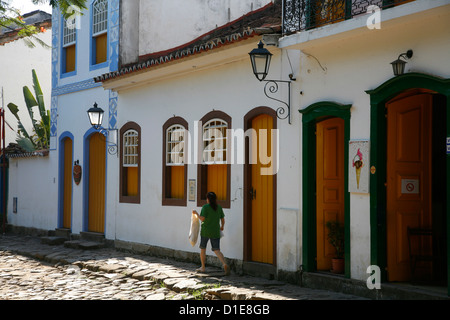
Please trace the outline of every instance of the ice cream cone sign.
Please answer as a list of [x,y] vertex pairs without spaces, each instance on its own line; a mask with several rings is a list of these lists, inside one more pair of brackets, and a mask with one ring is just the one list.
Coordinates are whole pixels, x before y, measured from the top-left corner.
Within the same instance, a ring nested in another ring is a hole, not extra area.
[[352,165],[355,169],[356,175],[357,189],[359,189],[360,179],[361,174],[361,170],[364,165],[363,159],[363,155],[360,150],[359,147],[357,153],[354,157],[353,160]]

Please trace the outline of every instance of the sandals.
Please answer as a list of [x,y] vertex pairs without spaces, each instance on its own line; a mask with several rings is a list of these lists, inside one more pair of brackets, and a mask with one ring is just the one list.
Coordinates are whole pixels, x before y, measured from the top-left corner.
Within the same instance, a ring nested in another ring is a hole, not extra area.
[[225,275],[229,275],[230,273],[230,269],[228,265],[225,265],[224,267]]

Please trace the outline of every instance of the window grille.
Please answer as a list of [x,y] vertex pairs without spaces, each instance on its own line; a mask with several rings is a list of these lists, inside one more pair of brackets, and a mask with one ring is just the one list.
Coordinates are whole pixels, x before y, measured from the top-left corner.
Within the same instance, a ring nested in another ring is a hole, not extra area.
[[138,132],[134,130],[127,130],[123,135],[123,166],[126,167],[137,167],[138,165]]
[[226,122],[220,119],[212,119],[206,123],[203,127],[203,162],[206,164],[226,164],[227,134],[227,130],[228,126]]
[[185,136],[185,128],[180,125],[173,125],[168,128],[166,132],[167,133],[166,140],[166,165],[172,165],[170,166],[179,165],[184,165],[184,158]]
[[65,20],[64,19],[63,38],[63,46],[66,47],[70,46],[76,43],[76,22],[75,17],[69,19],[69,21]]
[[108,24],[108,1],[106,0],[97,0],[93,5],[93,36],[97,36],[106,32],[107,32]]

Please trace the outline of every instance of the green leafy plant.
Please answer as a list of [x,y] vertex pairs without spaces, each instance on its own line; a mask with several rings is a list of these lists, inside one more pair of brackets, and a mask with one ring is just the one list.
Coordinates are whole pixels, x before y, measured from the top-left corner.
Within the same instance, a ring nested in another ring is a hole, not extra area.
[[[52,48],[44,42],[39,37],[35,36],[41,32],[45,32],[45,29],[39,28],[33,25],[28,25],[24,20],[20,11],[13,6],[10,1],[0,0],[0,26],[8,30],[17,32],[17,36],[23,39],[26,45],[31,48],[35,47],[35,42],[46,48]],[[30,2],[37,4],[48,4],[55,8],[59,8],[64,17],[65,18],[69,18],[76,12],[82,15],[84,10],[87,9],[86,0],[27,0]]]
[[[34,97],[32,93],[28,87],[24,85],[23,90],[24,98],[26,105],[33,127],[33,134],[30,135],[25,128],[19,116],[19,107],[13,103],[9,103],[7,106],[13,115],[15,116],[18,121],[18,134],[16,141],[22,148],[29,152],[37,150],[48,149],[49,147],[50,131],[50,111],[45,109],[44,98],[36,73],[34,69],[32,71],[33,84],[35,95]],[[33,108],[37,106],[41,120],[36,120],[34,117],[34,113]]]
[[329,232],[327,237],[330,244],[335,248],[336,256],[335,258],[340,259],[344,258],[344,245],[345,229],[343,225],[338,221],[328,221],[326,224],[326,228],[327,227]]

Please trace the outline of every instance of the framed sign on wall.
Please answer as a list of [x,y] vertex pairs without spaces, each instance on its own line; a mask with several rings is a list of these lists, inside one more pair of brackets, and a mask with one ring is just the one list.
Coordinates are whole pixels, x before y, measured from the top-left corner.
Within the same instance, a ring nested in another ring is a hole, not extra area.
[[370,145],[369,140],[349,140],[349,178],[348,182],[349,188],[349,192],[356,193],[369,193],[369,186],[370,160],[369,155]]

